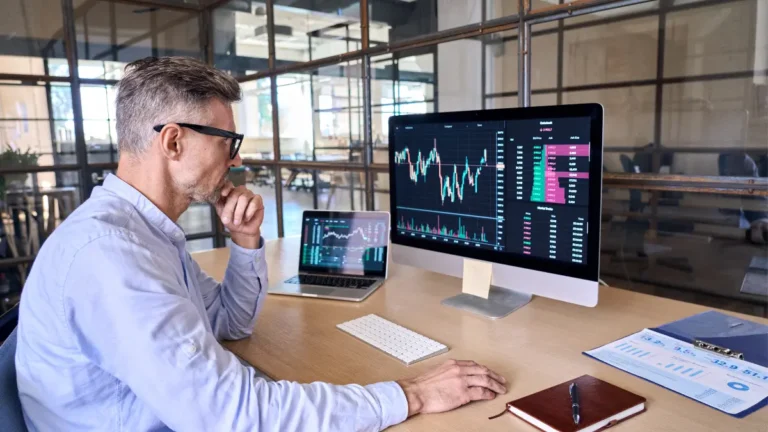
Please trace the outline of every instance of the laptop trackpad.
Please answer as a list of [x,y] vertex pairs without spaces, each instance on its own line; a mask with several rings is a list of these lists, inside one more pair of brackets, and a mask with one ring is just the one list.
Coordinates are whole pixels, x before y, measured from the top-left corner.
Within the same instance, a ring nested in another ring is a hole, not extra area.
[[312,286],[313,287],[303,286],[302,285],[301,290],[302,294],[306,294],[324,296],[329,296],[333,294],[336,290],[333,288],[328,288]]

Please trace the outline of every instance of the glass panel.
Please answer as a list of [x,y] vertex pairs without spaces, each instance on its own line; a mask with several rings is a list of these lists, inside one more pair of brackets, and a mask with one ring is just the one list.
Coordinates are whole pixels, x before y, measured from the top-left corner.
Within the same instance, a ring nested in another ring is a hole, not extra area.
[[766,316],[768,278],[764,272],[752,267],[753,259],[768,260],[768,247],[765,236],[759,243],[753,243],[747,236],[747,229],[757,229],[768,217],[768,202],[765,197],[743,197],[673,192],[658,192],[659,198],[654,205],[649,193],[636,190],[619,190],[607,188],[604,192],[601,243],[601,275],[608,283],[619,287],[740,312]]
[[762,19],[755,13],[757,1],[741,1],[680,11],[668,14],[666,18],[664,76],[677,76],[710,74],[750,70],[755,66],[755,54],[760,53],[764,66],[768,55],[765,49],[765,42],[760,46],[755,46],[758,41],[755,28],[761,24],[764,28],[768,25],[768,11]]
[[89,163],[113,163],[117,161],[116,110],[115,104],[116,96],[116,87],[109,85],[81,85],[81,96],[83,115],[84,120],[83,125]]
[[177,224],[183,229],[186,234],[195,234],[212,232],[214,228],[211,218],[211,207],[209,204],[201,203],[193,203],[178,219]]
[[269,78],[241,83],[242,98],[240,102],[233,104],[233,112],[238,133],[244,134],[245,138],[240,149],[241,158],[250,160],[273,159],[273,141],[272,108]]
[[[491,12],[488,18],[499,18],[505,16],[516,14],[518,13],[518,2],[515,0],[496,0],[501,6],[503,13]],[[558,0],[530,0],[531,6],[531,12],[535,12],[542,9],[552,8],[553,6],[558,4]],[[538,29],[547,29],[556,28],[558,21],[554,21],[541,24],[538,25]],[[494,9],[492,5],[490,9]]]
[[52,232],[81,202],[77,171],[70,172],[51,172],[6,174],[0,175],[0,211],[3,221],[2,233],[0,233],[0,261],[4,258],[16,258],[35,255],[44,241]]
[[677,174],[704,175],[755,176],[760,172],[764,173],[768,164],[768,128],[766,124],[768,114],[760,113],[757,87],[751,79],[732,79],[664,85],[662,133],[663,144],[674,157],[672,171]]
[[190,253],[200,252],[203,251],[210,250],[214,248],[214,243],[213,238],[203,238],[205,239],[188,240],[186,243],[186,250]]
[[[0,19],[0,73],[68,76],[69,72],[66,62],[61,29],[63,25],[61,1],[57,0],[5,0],[2,5],[2,13]],[[54,65],[52,61],[48,65],[44,64],[47,59],[61,60]]]
[[[590,26],[564,31],[563,81],[565,86],[574,86],[647,79],[652,79],[656,77],[658,38],[658,16],[653,16]],[[534,49],[534,63],[538,55]],[[571,20],[566,20],[566,27],[571,24]]]
[[327,171],[283,168],[282,175],[284,185],[283,196],[283,211],[285,236],[300,235],[302,211],[316,208],[326,210],[365,210],[364,176],[362,172]]
[[88,60],[78,60],[78,72],[80,78],[97,79],[105,79],[118,80],[123,78],[124,74],[124,70],[127,63],[110,61]]
[[[374,202],[374,209],[381,211],[390,211],[390,193],[386,192],[376,192]],[[385,174],[377,174],[381,177],[383,175],[389,177]],[[377,185],[381,183],[381,182],[377,180]],[[383,182],[388,186],[388,179],[387,182]]]
[[434,46],[424,50],[417,50],[421,53],[400,53],[394,56],[389,54],[375,57],[371,61],[372,90],[372,133],[374,150],[373,155],[373,163],[386,163],[388,157],[387,153],[388,143],[388,126],[389,118],[394,115],[428,113],[434,110],[435,77],[434,70],[435,63]]
[[[514,92],[518,90],[518,44],[517,31],[508,31],[489,35],[486,39],[486,93],[491,94]],[[531,43],[531,86],[532,90],[557,88],[557,34],[550,31],[544,31],[548,26],[538,25],[533,28]]]
[[[381,39],[375,39],[372,27],[371,40],[380,40],[393,42],[409,38],[427,35],[435,32],[477,23],[484,19],[487,20],[517,14],[517,0],[497,0],[493,1],[469,0],[413,0],[407,1],[371,0],[371,20],[381,26]],[[544,0],[534,0],[532,4],[533,9],[552,5]]]
[[[465,39],[444,43],[437,45],[437,79],[438,111],[443,112],[473,110],[483,109],[482,68],[483,64],[482,59],[483,41],[476,39]],[[495,73],[495,68],[486,66],[487,73]],[[508,74],[510,69],[508,67],[499,73]],[[494,80],[488,79],[489,83]]]
[[653,142],[654,126],[655,86],[638,86],[634,87],[573,92],[563,92],[563,104],[588,103],[598,102],[603,105],[605,114],[604,125],[604,168],[610,172],[635,172],[634,167],[622,163],[617,151],[628,148],[634,151],[642,151],[642,147],[648,145]]
[[0,83],[0,169],[29,165],[48,166],[52,165],[76,163],[74,148],[74,124],[72,120],[72,102],[69,84],[54,84],[31,86],[4,83]]
[[278,76],[278,103],[279,109],[281,158],[285,160],[314,160],[332,162],[362,162],[362,94],[359,61],[348,65],[337,65],[320,69],[309,74],[292,74]]
[[542,94],[533,94],[531,97],[531,106],[548,106],[557,105],[557,93],[544,93]]
[[268,44],[266,20],[266,9],[264,3],[231,1],[215,9],[212,15],[214,64],[217,68],[228,71],[235,76],[242,76],[264,70],[268,68]]
[[[647,13],[658,10],[659,4],[659,0],[655,0],[649,2],[602,11],[579,16],[567,20],[565,25],[581,24],[594,21],[613,21],[618,20],[626,16],[631,16],[636,14]],[[565,0],[565,3],[571,3],[577,0]]]
[[245,184],[251,191],[261,196],[263,200],[265,209],[264,220],[262,226],[262,236],[266,239],[273,239],[277,238],[277,211],[275,197],[275,180],[273,168],[258,166],[247,166],[245,173]]
[[[120,3],[109,1],[99,1],[92,4],[86,2],[83,6],[88,12],[81,13],[76,21],[76,35],[78,43],[78,54],[81,60],[93,60],[126,63],[149,56],[184,56],[200,58],[201,54],[199,38],[200,31],[197,11],[188,12]],[[120,65],[112,63],[101,65],[101,73],[87,69],[99,67],[92,62],[85,62],[79,65],[90,73],[107,76],[120,77]]]
[[517,31],[511,31],[496,33],[487,36],[485,40],[486,76],[486,81],[485,94],[491,94],[513,92],[517,91],[518,85],[518,46]]
[[517,96],[507,96],[503,97],[495,97],[486,99],[486,109],[514,108],[518,108],[518,100]]
[[[277,0],[275,6],[276,58],[285,62],[299,62],[327,57],[361,49],[361,39],[359,2],[347,2],[342,5],[330,2],[305,2],[299,7],[294,6],[296,2],[292,0]],[[376,21],[376,17],[372,16],[370,26],[370,43],[386,42],[387,27]],[[250,35],[256,34],[256,38],[266,40],[266,27],[254,22],[254,25],[248,28]],[[259,18],[259,7],[255,5],[256,11],[255,17]]]
[[[500,97],[488,98],[486,101],[486,109],[513,108],[518,108],[518,96],[506,96],[504,97]],[[542,106],[557,105],[557,93],[545,93],[543,94],[533,94],[531,97],[531,106]]]

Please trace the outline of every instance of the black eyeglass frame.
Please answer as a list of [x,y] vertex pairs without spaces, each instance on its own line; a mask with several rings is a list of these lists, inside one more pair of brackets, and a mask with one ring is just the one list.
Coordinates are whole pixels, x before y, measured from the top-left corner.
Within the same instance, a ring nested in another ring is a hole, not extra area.
[[[244,139],[244,135],[221,129],[208,126],[186,123],[174,123],[182,127],[190,129],[205,135],[221,137],[231,139],[230,148],[230,159],[235,159],[238,153]],[[161,124],[153,127],[154,131],[159,132],[168,124]]]

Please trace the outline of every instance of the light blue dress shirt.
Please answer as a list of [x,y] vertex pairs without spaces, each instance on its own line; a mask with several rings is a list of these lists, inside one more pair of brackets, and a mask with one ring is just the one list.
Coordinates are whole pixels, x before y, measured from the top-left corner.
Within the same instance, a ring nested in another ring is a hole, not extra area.
[[25,419],[31,431],[325,431],[376,431],[404,421],[407,416],[407,402],[401,388],[395,382],[341,386],[319,383],[267,382],[220,345],[218,340],[243,338],[250,334],[266,295],[267,277],[263,241],[259,250],[248,250],[232,244],[229,265],[221,285],[205,274],[186,251],[184,231],[139,192],[115,176],[111,176],[48,238],[36,259],[22,295],[16,359],[18,386]]

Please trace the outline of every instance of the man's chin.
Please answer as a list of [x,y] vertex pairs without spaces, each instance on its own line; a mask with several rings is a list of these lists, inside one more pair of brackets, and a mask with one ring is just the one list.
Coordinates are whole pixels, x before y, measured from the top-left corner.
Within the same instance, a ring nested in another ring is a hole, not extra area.
[[218,203],[221,198],[221,193],[222,189],[221,188],[217,188],[217,189],[207,196],[202,202],[214,205]]

